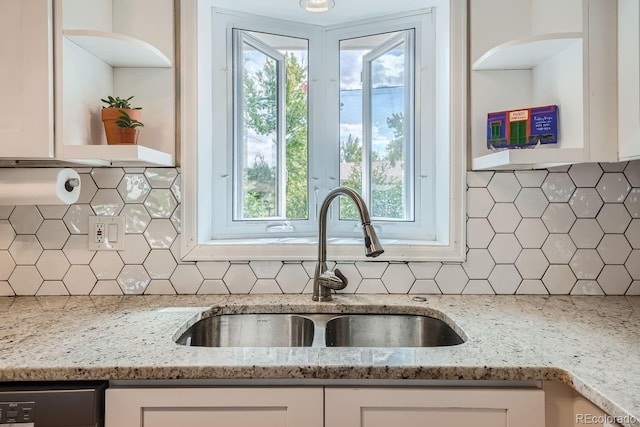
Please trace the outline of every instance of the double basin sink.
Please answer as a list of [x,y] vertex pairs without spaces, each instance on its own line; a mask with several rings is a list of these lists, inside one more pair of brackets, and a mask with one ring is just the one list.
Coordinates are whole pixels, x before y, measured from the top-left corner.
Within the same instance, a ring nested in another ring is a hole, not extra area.
[[465,340],[444,321],[433,317],[417,315],[377,314],[224,314],[208,317],[200,320],[192,326],[175,341],[179,344],[190,346],[219,347],[429,347],[459,345]]

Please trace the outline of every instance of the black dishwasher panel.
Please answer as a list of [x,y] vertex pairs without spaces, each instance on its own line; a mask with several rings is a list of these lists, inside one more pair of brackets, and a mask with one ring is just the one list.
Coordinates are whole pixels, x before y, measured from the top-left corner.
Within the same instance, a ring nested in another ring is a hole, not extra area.
[[0,427],[10,426],[15,427],[102,427],[104,422],[104,391],[107,383],[101,382],[40,382],[38,383],[0,383]]

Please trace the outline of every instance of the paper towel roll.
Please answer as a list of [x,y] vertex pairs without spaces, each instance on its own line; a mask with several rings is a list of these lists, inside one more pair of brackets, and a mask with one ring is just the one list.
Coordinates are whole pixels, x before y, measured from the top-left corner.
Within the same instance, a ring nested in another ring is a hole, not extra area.
[[[72,204],[78,200],[81,188],[79,175],[75,170],[67,168],[0,168],[0,205],[51,205]],[[73,187],[68,184],[72,179],[77,179],[77,186]]]

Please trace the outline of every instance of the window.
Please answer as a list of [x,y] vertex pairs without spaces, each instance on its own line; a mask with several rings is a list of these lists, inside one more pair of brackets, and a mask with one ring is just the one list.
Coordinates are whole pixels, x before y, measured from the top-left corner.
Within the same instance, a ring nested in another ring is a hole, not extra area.
[[510,133],[511,137],[510,140],[510,144],[515,145],[521,145],[526,143],[527,141],[526,124],[528,123],[525,121],[516,121],[510,123]]
[[[340,40],[340,185],[346,185],[358,191],[366,201],[373,219],[380,221],[414,221],[415,181],[413,160],[414,156],[414,96],[415,28],[400,31]],[[342,199],[340,203],[340,220],[358,220],[357,214],[352,203]],[[354,75],[362,77],[354,79]]]
[[303,39],[247,31],[235,28],[233,32],[233,96],[235,132],[233,138],[234,175],[233,190],[233,222],[283,219],[288,220],[308,219],[307,132],[308,41]]
[[[465,121],[450,112],[451,53],[448,49],[438,50],[438,43],[450,43],[449,24],[453,7],[447,0],[436,0],[432,8],[351,23],[321,26],[286,21],[213,8],[211,0],[200,0],[196,7],[183,4],[182,20],[191,18],[198,23],[198,33],[193,35],[183,21],[183,93],[189,94],[182,106],[183,114],[194,111],[198,125],[183,130],[182,140],[195,139],[198,146],[185,145],[183,167],[185,216],[183,230],[183,251],[189,259],[314,259],[318,207],[327,192],[338,185],[348,185],[363,195],[389,259],[460,259],[463,253],[463,148],[451,149],[453,137],[449,123]],[[357,259],[361,256],[359,220],[351,201],[343,198],[333,205],[328,228],[331,237],[336,237],[333,259]],[[454,85],[460,100],[464,100],[464,78]],[[455,49],[456,61],[464,61],[463,43]],[[456,9],[455,18],[461,26],[465,15]],[[189,40],[199,47],[190,49]]]
[[496,140],[500,138],[501,126],[501,122],[494,122],[492,123],[491,124],[491,140]]

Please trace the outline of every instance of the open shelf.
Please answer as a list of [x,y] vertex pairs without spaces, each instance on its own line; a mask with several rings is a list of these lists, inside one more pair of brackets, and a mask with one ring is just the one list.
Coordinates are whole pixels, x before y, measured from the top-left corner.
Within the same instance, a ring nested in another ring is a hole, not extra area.
[[174,156],[170,154],[140,145],[64,145],[64,159],[68,161],[76,161],[89,164],[111,166],[123,165],[152,166],[174,166]]
[[565,33],[557,33],[537,35],[504,43],[491,49],[484,54],[473,64],[472,69],[475,71],[498,70],[522,70],[531,69],[565,49],[582,40],[582,33],[578,32],[569,32]]
[[63,36],[113,67],[154,68],[168,68],[172,66],[171,60],[158,49],[152,45],[139,39],[119,34],[99,31],[83,30],[63,30]]
[[582,148],[533,148],[531,149],[509,149],[473,158],[472,165],[472,170],[523,169],[534,169],[551,167],[566,164],[584,162],[584,153]]

